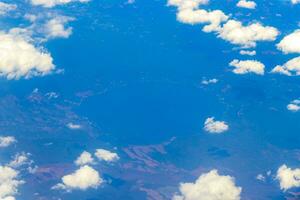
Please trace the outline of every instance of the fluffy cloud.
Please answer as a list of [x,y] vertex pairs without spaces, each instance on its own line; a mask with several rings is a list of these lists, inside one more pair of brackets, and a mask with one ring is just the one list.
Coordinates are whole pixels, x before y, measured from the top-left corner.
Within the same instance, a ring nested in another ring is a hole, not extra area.
[[239,7],[251,9],[255,9],[256,7],[256,3],[253,1],[241,0],[237,3],[237,7]]
[[286,54],[291,53],[300,53],[300,44],[299,46],[300,40],[300,29],[297,29],[292,33],[286,36],[277,44],[277,48]]
[[69,17],[63,16],[57,16],[47,21],[43,28],[45,34],[47,39],[58,38],[68,38],[72,33],[72,28],[70,27],[66,28],[65,25],[70,21],[74,19]]
[[258,61],[254,60],[247,60],[241,61],[236,59],[229,63],[230,66],[234,67],[233,72],[237,74],[256,73],[254,74],[263,75],[264,73],[264,68],[265,68],[264,64]]
[[18,191],[19,184],[20,185],[24,183],[24,182],[20,180],[18,180],[18,171],[6,166],[0,166],[0,199],[4,199],[11,200],[16,199],[12,196],[15,195]]
[[214,78],[213,79],[205,80],[204,79],[201,83],[205,85],[214,84],[218,82],[218,79]]
[[16,140],[13,136],[0,136],[0,147],[5,147],[9,146],[17,141]]
[[211,118],[207,118],[204,124],[204,130],[210,133],[214,133],[217,134],[222,133],[228,130],[229,128],[229,126],[225,123],[227,122],[221,121],[216,121],[215,122],[214,117],[209,117]]
[[11,11],[15,10],[17,7],[17,5],[15,4],[10,4],[2,2],[0,2],[0,15],[4,15]]
[[[223,13],[223,11],[219,10],[208,11],[204,9],[201,9],[198,7],[209,2],[206,0],[169,0],[168,5],[177,7],[177,20],[183,23],[192,24],[208,24],[203,27],[203,32],[215,32],[219,38],[221,38],[233,44],[239,45],[245,48],[255,47],[257,41],[274,41],[280,32],[276,28],[269,26],[264,26],[259,23],[253,23],[246,26],[242,25],[241,21],[233,20],[229,20],[229,16]],[[246,2],[248,6],[253,3],[249,1],[242,0],[242,2]]]
[[29,158],[27,158],[31,155],[29,153],[25,153],[24,152],[16,154],[14,158],[8,165],[8,166],[13,168],[17,168],[23,165],[28,164],[30,164],[34,161],[29,160]]
[[25,38],[22,36],[11,33],[5,33],[1,32],[0,35],[0,76],[6,77],[8,79],[18,79],[22,77],[29,78],[33,76],[42,76],[50,73],[54,70],[55,66],[52,62],[53,60],[50,54],[42,49],[36,47],[32,44]]
[[300,0],[291,0],[292,5],[293,4],[297,4],[300,3]]
[[82,128],[81,127],[81,125],[72,123],[68,123],[67,126],[69,129],[74,130]]
[[35,6],[42,6],[48,8],[54,7],[54,6],[58,5],[62,5],[67,4],[72,2],[76,2],[85,3],[91,1],[89,0],[31,0],[31,4]]
[[76,159],[75,164],[78,165],[84,165],[93,163],[94,160],[93,159],[92,155],[88,152],[85,151]]
[[225,176],[219,175],[217,170],[213,170],[209,172],[204,174],[203,174],[193,183],[181,183],[179,189],[181,194],[173,196],[173,200],[200,200],[198,199],[205,200],[240,200],[240,194],[242,190],[241,187],[237,187],[235,184],[234,178],[230,176]]
[[273,68],[271,72],[273,73],[277,73],[289,76],[296,75],[300,75],[300,56],[295,58],[294,58],[290,60],[284,64],[282,65],[278,65],[274,68]]
[[96,188],[101,184],[103,183],[103,179],[102,179],[97,171],[91,167],[87,165],[81,167],[73,173],[70,174],[62,177],[62,183],[60,183],[53,187],[53,189],[62,189],[70,191],[71,190],[77,189],[82,190],[86,190],[90,188]]
[[256,55],[256,51],[252,50],[254,51],[241,50],[239,53],[242,55],[245,55],[252,56]]
[[208,11],[201,9],[195,10],[189,9],[185,9],[178,12],[177,17],[178,21],[189,24],[209,24],[205,26],[204,25],[203,31],[205,32],[209,32],[216,31],[220,29],[220,24],[228,19],[228,15],[227,17],[221,10]]
[[300,100],[297,99],[292,101],[291,100],[290,104],[287,105],[287,109],[293,112],[296,112],[300,110],[300,105],[299,107],[300,103]]
[[280,32],[275,28],[270,26],[263,26],[262,24],[258,23],[253,23],[247,26],[243,26],[241,22],[239,21],[233,20],[229,20],[223,25],[218,34],[218,38],[219,37],[233,44],[239,45],[245,48],[255,47],[257,41],[274,41]]
[[119,156],[117,154],[104,149],[97,149],[95,153],[95,155],[99,160],[103,160],[109,162],[113,162],[119,160]]
[[278,169],[276,177],[279,180],[280,184],[280,188],[285,191],[291,188],[295,187],[299,187],[300,185],[300,170],[299,168],[293,169],[289,168],[285,165],[283,165]]
[[209,24],[205,26],[204,25],[203,31],[208,32],[215,31],[219,29],[221,23],[228,20],[228,16],[226,15],[220,10],[207,11],[203,9],[199,9],[199,6],[208,3],[208,0],[169,0],[168,5],[172,6],[176,6],[178,9],[177,16],[177,20],[183,23],[192,24]]

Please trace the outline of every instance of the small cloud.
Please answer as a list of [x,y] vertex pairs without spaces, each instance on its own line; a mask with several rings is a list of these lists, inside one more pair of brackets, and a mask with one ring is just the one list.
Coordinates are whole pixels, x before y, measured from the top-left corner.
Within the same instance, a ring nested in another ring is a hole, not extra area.
[[266,178],[265,177],[264,175],[260,174],[259,173],[256,177],[256,179],[264,182]]
[[214,84],[218,82],[218,79],[214,78],[213,79],[203,80],[201,83],[205,85]]
[[253,1],[241,0],[237,3],[237,7],[245,8],[250,9],[255,9],[256,7],[256,3]]
[[300,75],[300,56],[295,58],[294,58],[290,60],[284,64],[282,65],[278,65],[274,68],[272,69],[271,73],[277,73],[289,76],[295,75],[298,76]]
[[12,144],[17,142],[15,138],[12,136],[0,136],[0,147],[7,147],[11,145]]
[[86,190],[90,188],[94,188],[94,189],[101,185],[103,183],[103,179],[102,179],[97,171],[91,167],[87,165],[81,167],[73,173],[66,175],[62,177],[62,183],[60,183],[52,187],[52,189],[61,189],[69,191],[77,189],[78,190]]
[[43,28],[43,31],[46,36],[47,39],[60,38],[68,38],[72,33],[72,28],[70,27],[65,27],[67,23],[74,20],[73,18],[64,16],[55,16],[55,17],[46,22],[46,23]]
[[204,124],[204,130],[210,133],[219,134],[224,132],[228,130],[229,128],[229,126],[225,123],[227,122],[221,121],[216,121],[215,122],[214,117],[209,117],[211,118],[207,118]]
[[76,158],[75,164],[80,166],[88,164],[92,164],[94,161],[94,160],[92,156],[89,152],[85,151],[83,152],[82,153],[77,159]]
[[35,6],[42,6],[46,8],[51,8],[55,6],[60,5],[68,4],[73,2],[77,2],[84,3],[91,1],[89,0],[31,0],[31,4]]
[[300,110],[300,100],[298,99],[291,101],[290,104],[287,105],[287,108],[289,111],[296,112]]
[[299,187],[300,185],[300,169],[298,168],[294,169],[288,168],[285,164],[281,166],[277,171],[276,179],[279,180],[280,186],[281,189],[285,191],[291,188],[295,187]]
[[15,4],[9,4],[4,2],[0,2],[0,15],[2,15],[2,16],[7,14],[9,12],[17,9],[17,5]]
[[252,56],[256,55],[256,51],[255,50],[251,51],[246,50],[242,50],[239,52],[241,55],[245,55]]
[[31,155],[28,153],[23,152],[21,153],[16,154],[14,158],[8,165],[8,166],[13,168],[17,168],[26,164],[30,164],[29,165],[34,162],[28,159],[30,158],[27,158]]
[[292,33],[284,37],[277,45],[277,49],[281,50],[282,52],[286,54],[291,53],[300,53],[300,46],[298,45],[300,42],[300,29],[297,29]]
[[99,160],[103,160],[107,162],[114,162],[120,159],[119,158],[119,157],[117,153],[114,153],[104,149],[96,149],[95,155]]
[[75,130],[80,129],[83,127],[81,125],[72,123],[73,122],[71,122],[67,124],[67,127],[72,130]]
[[217,170],[211,170],[210,172],[202,174],[194,183],[181,183],[179,188],[180,194],[173,195],[173,200],[194,200],[198,199],[215,200],[240,200],[240,196],[242,188],[235,185],[234,177],[229,176],[225,176],[219,175]]
[[24,181],[18,179],[19,172],[12,168],[7,166],[0,166],[0,199],[7,200],[13,200],[15,199],[14,194],[15,196],[18,192],[18,186],[24,183]]
[[258,61],[254,60],[247,60],[241,61],[236,59],[229,63],[229,67],[230,66],[234,67],[233,72],[236,74],[241,74],[254,73],[259,75],[263,75],[264,73],[264,68],[265,68],[264,64]]

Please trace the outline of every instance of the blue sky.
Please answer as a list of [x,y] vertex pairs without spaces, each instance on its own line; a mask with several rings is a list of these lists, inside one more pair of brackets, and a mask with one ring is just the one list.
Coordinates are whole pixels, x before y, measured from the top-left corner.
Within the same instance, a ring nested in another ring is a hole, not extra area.
[[299,143],[299,113],[300,37],[299,18],[300,1],[228,0],[219,1],[209,0],[161,0],[151,1],[137,0],[133,1],[107,0],[40,0],[16,1],[2,0],[0,4],[1,29],[0,36],[0,130],[0,200],[25,199],[116,199],[233,200],[298,199],[300,182]]

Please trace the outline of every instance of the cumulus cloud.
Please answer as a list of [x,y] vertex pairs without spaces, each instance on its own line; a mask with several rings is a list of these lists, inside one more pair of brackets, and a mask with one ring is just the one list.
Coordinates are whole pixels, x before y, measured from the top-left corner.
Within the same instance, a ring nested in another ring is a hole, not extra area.
[[64,16],[57,16],[47,21],[43,28],[44,34],[45,34],[47,39],[60,38],[68,38],[72,33],[72,27],[65,27],[68,22],[73,20],[73,18]]
[[286,36],[277,44],[277,48],[282,51],[282,52],[286,54],[291,53],[300,53],[300,47],[299,42],[300,44],[300,29],[297,29],[292,33]]
[[[274,41],[280,32],[276,28],[269,26],[264,26],[257,22],[244,26],[240,21],[234,20],[229,20],[230,16],[226,15],[222,10],[216,10],[208,11],[204,9],[198,8],[202,5],[209,2],[205,0],[169,0],[167,5],[176,6],[177,8],[177,20],[183,23],[190,24],[208,24],[203,27],[203,32],[215,32],[219,38],[221,38],[233,44],[242,46],[244,48],[256,47],[256,42],[261,41]],[[249,5],[254,3],[248,3],[252,1],[246,1],[242,0],[242,2],[247,2]]]
[[107,162],[113,162],[119,160],[119,155],[118,157],[117,153],[114,153],[104,149],[96,149],[95,155],[99,160],[103,160]]
[[67,126],[69,129],[74,130],[81,129],[81,125],[72,123],[68,123]]
[[0,199],[4,199],[11,200],[15,199],[13,195],[17,194],[19,185],[23,184],[25,182],[21,180],[18,180],[18,171],[17,171],[10,167],[4,166],[0,166]]
[[208,32],[215,31],[219,29],[221,23],[228,20],[228,16],[226,15],[220,10],[207,11],[203,9],[199,9],[199,6],[208,3],[208,0],[169,0],[168,5],[172,6],[176,6],[178,9],[177,16],[177,20],[183,23],[190,24],[209,24],[205,26],[204,25],[203,31]]
[[32,164],[30,163],[34,162],[29,159],[30,154],[28,153],[23,152],[21,153],[16,154],[14,158],[8,165],[8,166],[13,168],[17,168],[26,164]]
[[219,134],[224,132],[228,130],[229,128],[229,126],[225,123],[227,122],[221,121],[216,121],[215,122],[214,117],[210,117],[205,120],[204,126],[204,130],[210,133]]
[[278,170],[277,172],[276,179],[279,180],[280,186],[281,189],[285,191],[291,188],[295,187],[299,187],[300,185],[300,169],[298,168],[294,169],[288,168],[286,165],[282,165]]
[[254,74],[263,75],[264,73],[264,68],[265,68],[264,64],[258,61],[254,60],[247,60],[241,61],[236,59],[229,63],[229,67],[230,66],[234,67],[233,72],[237,74],[256,73]]
[[287,108],[289,111],[296,112],[300,110],[300,100],[297,99],[292,101],[291,100],[290,104],[287,105]]
[[246,26],[243,26],[241,22],[240,21],[232,20],[228,20],[222,27],[219,32],[218,37],[219,37],[233,44],[239,45],[245,48],[255,47],[256,46],[256,42],[261,41],[274,41],[280,32],[275,28],[270,26],[263,26],[262,24],[258,23],[253,23]]
[[82,190],[86,190],[90,188],[96,188],[102,184],[103,183],[103,179],[102,179],[97,171],[91,167],[87,165],[81,167],[73,173],[66,175],[62,177],[62,181],[63,182],[56,185],[51,189],[62,189],[70,191],[75,189]]
[[289,76],[296,75],[296,76],[300,75],[300,56],[295,58],[294,58],[290,60],[284,64],[282,65],[278,65],[274,68],[272,69],[271,73],[277,73]]
[[75,163],[77,165],[82,165],[91,164],[95,161],[94,160],[92,156],[89,152],[85,151],[83,152],[82,153],[76,160]]
[[91,1],[89,0],[31,0],[31,4],[35,6],[42,6],[48,8],[50,8],[58,5],[62,5],[70,3],[75,2],[85,3]]
[[201,83],[205,85],[214,84],[218,82],[218,79],[214,78],[213,79],[205,80],[204,79]]
[[255,50],[251,51],[246,50],[242,50],[239,52],[241,55],[245,55],[252,56],[256,55],[256,51]]
[[17,9],[17,5],[15,4],[9,4],[4,2],[0,2],[0,17],[2,14],[2,16],[7,14],[9,12]]
[[300,0],[291,0],[292,5],[293,4],[297,4],[300,3]]
[[251,9],[255,9],[256,7],[256,3],[253,1],[241,0],[237,3],[237,7],[246,8]]
[[0,147],[7,147],[16,142],[16,139],[12,136],[0,136]]
[[29,78],[35,76],[42,76],[51,73],[55,68],[51,55],[44,50],[36,47],[32,44],[25,38],[23,36],[17,35],[10,33],[6,33],[0,32],[0,76],[6,77],[8,79],[18,79],[22,77]]
[[240,196],[242,189],[241,187],[237,187],[235,184],[234,178],[230,176],[225,176],[219,175],[217,170],[213,170],[209,172],[204,174],[203,174],[193,183],[181,183],[179,188],[180,194],[173,196],[173,200],[199,200],[197,199],[206,200],[240,200]]

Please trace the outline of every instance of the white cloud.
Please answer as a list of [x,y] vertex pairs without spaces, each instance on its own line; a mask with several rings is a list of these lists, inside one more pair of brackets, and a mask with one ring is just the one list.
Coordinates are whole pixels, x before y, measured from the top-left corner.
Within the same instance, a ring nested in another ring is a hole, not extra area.
[[287,105],[287,109],[291,111],[296,112],[300,110],[300,106],[296,104],[291,104],[293,103]]
[[251,9],[255,9],[256,7],[256,3],[253,1],[241,0],[237,3],[237,7],[239,7]]
[[289,111],[296,112],[300,110],[300,100],[298,99],[296,99],[292,101],[291,100],[290,104],[287,105],[287,108]]
[[274,68],[273,68],[271,72],[273,73],[277,73],[289,76],[296,75],[300,75],[300,56],[295,58],[294,58],[290,60],[284,64],[282,65],[278,65]]
[[52,62],[53,60],[50,54],[40,48],[37,48],[26,39],[22,36],[11,33],[6,33],[0,32],[0,76],[4,76],[8,79],[18,79],[22,77],[29,78],[35,76],[42,76],[50,73],[56,68]]
[[222,27],[218,33],[218,37],[219,37],[233,44],[240,45],[245,48],[255,47],[256,46],[256,42],[261,41],[274,41],[280,32],[275,28],[270,26],[263,26],[262,24],[258,23],[253,23],[247,26],[243,26],[241,22],[240,21],[232,20],[228,20]]
[[260,174],[259,173],[256,177],[256,179],[264,182],[266,178],[265,177],[264,175]]
[[53,189],[62,189],[70,191],[76,189],[82,190],[86,190],[90,188],[97,188],[102,182],[103,184],[103,179],[102,179],[97,171],[91,167],[87,165],[81,167],[73,173],[70,174],[62,177],[62,183],[60,183],[54,186]]
[[4,2],[0,2],[0,15],[5,15],[9,12],[17,9],[17,5],[15,4],[9,4]]
[[234,67],[233,72],[237,74],[256,73],[254,74],[263,75],[264,73],[264,68],[265,68],[264,64],[258,61],[254,60],[247,60],[241,61],[236,59],[229,63],[230,66]]
[[286,54],[291,53],[300,53],[300,47],[299,42],[300,44],[300,29],[297,29],[292,33],[286,36],[277,44],[277,48],[282,51],[282,52]]
[[74,19],[69,17],[63,16],[57,16],[47,21],[43,28],[43,30],[45,34],[47,39],[60,38],[68,38],[72,33],[72,27],[68,27],[68,28],[65,27],[67,22],[74,20]]
[[297,4],[300,3],[300,0],[291,0],[292,5],[293,4]]
[[74,130],[81,129],[81,125],[72,123],[68,123],[67,126],[69,129]]
[[54,6],[58,5],[62,5],[70,3],[75,2],[85,3],[91,1],[89,0],[31,0],[31,4],[35,6],[42,6],[48,8],[54,7]]
[[89,152],[86,151],[82,152],[82,154],[76,159],[75,164],[77,165],[81,165],[92,164],[94,160],[92,156]]
[[218,79],[214,78],[213,79],[205,80],[204,79],[201,83],[205,85],[214,84],[218,82]]
[[0,166],[0,199],[5,199],[10,200],[14,199],[13,195],[17,194],[19,185],[23,184],[24,182],[25,181],[18,180],[18,171],[6,166]]
[[29,160],[28,156],[31,154],[27,153],[21,152],[23,153],[20,153],[16,154],[14,158],[8,165],[8,166],[13,168],[17,168],[23,165],[27,164],[31,164],[32,162],[33,161]]
[[295,187],[299,187],[300,185],[300,170],[299,168],[293,169],[289,168],[285,165],[283,165],[278,169],[276,177],[279,180],[280,184],[280,188],[285,191],[291,188]]
[[16,139],[12,136],[0,136],[0,147],[7,147],[16,142]]
[[209,24],[204,26],[203,31],[205,32],[209,32],[216,31],[220,29],[220,24],[228,19],[228,15],[227,17],[221,10],[208,11],[201,9],[196,10],[188,9],[183,9],[185,10],[180,10],[177,15],[177,18],[179,22],[190,24]]
[[221,121],[216,121],[215,122],[214,117],[209,117],[211,118],[207,118],[204,124],[204,130],[210,133],[214,133],[217,134],[222,133],[228,130],[229,128],[229,126],[225,123],[227,122]]
[[219,175],[217,170],[213,170],[209,172],[204,174],[203,174],[193,183],[181,183],[179,188],[180,194],[174,196],[172,200],[200,200],[198,199],[205,200],[240,200],[240,195],[242,190],[241,187],[237,187],[235,184],[234,178],[230,176],[225,176]]
[[[244,27],[241,22],[236,20],[229,20],[230,16],[227,15],[220,10],[216,10],[208,11],[204,9],[200,9],[199,7],[204,4],[208,4],[208,0],[169,0],[167,5],[176,6],[177,8],[177,20],[183,23],[192,24],[208,24],[203,27],[203,32],[215,32],[218,37],[230,42],[230,43],[241,46],[245,48],[255,47],[257,41],[274,41],[280,32],[276,28],[269,26],[264,26],[259,23],[252,23]],[[247,1],[248,3],[252,1]]]
[[109,162],[113,162],[119,160],[119,156],[117,154],[104,149],[96,149],[95,155],[99,160],[103,160]]
[[245,55],[252,56],[256,55],[256,51],[254,50],[252,51],[242,50],[239,52],[241,55]]

